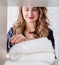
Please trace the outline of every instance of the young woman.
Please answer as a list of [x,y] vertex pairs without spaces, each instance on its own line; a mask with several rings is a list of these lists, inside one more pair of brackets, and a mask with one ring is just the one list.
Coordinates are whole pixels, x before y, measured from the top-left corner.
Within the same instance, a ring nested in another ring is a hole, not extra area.
[[47,15],[46,17],[47,9],[44,7],[34,7],[28,6],[24,6],[20,8],[19,11],[19,15],[17,21],[14,23],[13,27],[11,27],[7,35],[7,52],[9,52],[10,48],[15,44],[17,44],[23,41],[34,39],[43,37],[47,37],[50,41],[51,40],[53,47],[54,49],[55,47],[53,33],[53,31],[49,28],[49,24],[47,20]]

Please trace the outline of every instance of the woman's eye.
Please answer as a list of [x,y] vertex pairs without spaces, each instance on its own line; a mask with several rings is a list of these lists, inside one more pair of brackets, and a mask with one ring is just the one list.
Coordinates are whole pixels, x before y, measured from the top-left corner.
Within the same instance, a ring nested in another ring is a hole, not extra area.
[[29,11],[29,9],[25,9],[25,11]]
[[33,8],[33,11],[37,11],[37,8]]

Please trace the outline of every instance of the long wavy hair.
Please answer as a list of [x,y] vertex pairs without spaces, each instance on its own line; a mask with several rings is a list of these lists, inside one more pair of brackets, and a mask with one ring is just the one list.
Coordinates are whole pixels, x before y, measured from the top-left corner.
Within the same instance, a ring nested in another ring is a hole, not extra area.
[[[46,17],[47,9],[46,7],[36,7],[38,11],[39,15],[39,17],[37,21],[36,20],[36,25],[35,32],[31,33],[32,34],[33,34],[35,38],[38,37],[47,37],[48,35],[48,24],[49,26],[47,15]],[[19,10],[19,15],[16,21],[13,25],[13,30],[15,34],[24,34],[25,35],[26,26],[26,22],[23,17],[22,10],[22,6]]]

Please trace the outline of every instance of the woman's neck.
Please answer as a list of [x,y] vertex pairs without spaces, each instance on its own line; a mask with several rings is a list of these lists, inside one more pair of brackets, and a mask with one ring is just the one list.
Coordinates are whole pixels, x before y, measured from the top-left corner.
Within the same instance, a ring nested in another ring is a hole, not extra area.
[[29,39],[34,39],[34,34],[26,31],[25,34],[26,38]]
[[35,27],[36,27],[35,23],[26,23],[26,30],[29,34],[30,33],[35,31]]
[[27,23],[26,26],[26,30],[25,34],[28,39],[33,39],[34,37],[33,38],[33,33],[35,30],[35,26],[36,28],[35,23]]

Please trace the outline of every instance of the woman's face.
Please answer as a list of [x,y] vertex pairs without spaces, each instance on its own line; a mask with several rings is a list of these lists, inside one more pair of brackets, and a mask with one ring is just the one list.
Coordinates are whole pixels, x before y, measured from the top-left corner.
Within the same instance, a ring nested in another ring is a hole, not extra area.
[[31,22],[29,23],[34,22],[36,22],[38,18],[39,14],[38,13],[38,9],[35,7],[27,6],[23,6],[22,9],[23,16],[26,22]]

